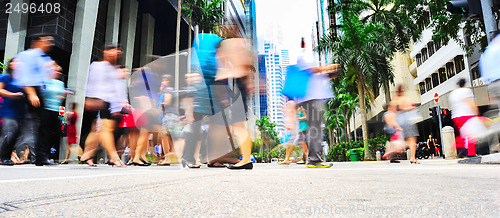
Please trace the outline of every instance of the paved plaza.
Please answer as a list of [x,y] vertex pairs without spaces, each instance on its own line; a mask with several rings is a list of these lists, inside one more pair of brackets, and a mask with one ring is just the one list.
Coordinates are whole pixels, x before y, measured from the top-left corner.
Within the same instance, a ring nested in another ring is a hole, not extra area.
[[335,163],[331,169],[308,169],[303,165],[282,166],[275,164],[256,164],[253,171],[230,171],[226,169],[203,168],[199,169],[182,169],[180,165],[165,167],[158,166],[117,168],[102,165],[94,169],[84,165],[64,165],[53,167],[37,167],[30,165],[8,167],[4,166],[0,167],[0,217],[51,217],[55,216],[104,217],[117,216],[140,217],[197,217],[201,216],[234,217],[328,217],[332,216],[343,217],[376,216],[387,217],[458,216],[481,217],[498,217],[500,213],[500,165],[471,165],[457,164],[457,160],[424,160],[421,165],[410,165],[408,161],[397,164],[381,162]]

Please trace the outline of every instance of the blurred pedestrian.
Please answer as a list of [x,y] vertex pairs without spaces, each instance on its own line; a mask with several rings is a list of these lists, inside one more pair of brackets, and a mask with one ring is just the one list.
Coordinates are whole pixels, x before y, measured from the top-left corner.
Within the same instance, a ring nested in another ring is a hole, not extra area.
[[500,56],[500,31],[495,31],[495,38],[490,42],[488,46],[484,52],[481,56],[479,65],[480,67],[482,79],[486,82],[489,83],[488,88],[488,93],[498,105],[498,109],[500,109],[500,68],[498,67]]
[[431,159],[434,159],[435,154],[436,150],[436,147],[435,140],[433,140],[432,135],[429,135],[429,137],[426,143],[427,145],[428,150],[429,148],[429,153],[431,157]]
[[35,165],[39,166],[48,165],[58,165],[50,161],[49,160],[49,154],[52,145],[43,142],[39,144],[37,136],[40,136],[40,131],[43,125],[40,125],[42,113],[45,107],[45,102],[42,95],[41,90],[52,73],[54,73],[54,65],[52,59],[46,54],[51,50],[54,45],[54,38],[49,34],[42,33],[32,36],[31,48],[23,52],[19,53],[16,57],[20,64],[15,70],[14,74],[14,84],[23,87],[28,99],[28,107],[25,122],[28,122],[27,126],[31,126],[33,137],[36,141],[35,152],[36,158]]
[[396,122],[397,113],[393,111],[388,111],[388,105],[385,105],[384,121],[385,123],[384,130],[386,134],[387,134],[389,138],[389,142],[387,144],[383,157],[390,160],[390,163],[400,163],[397,156],[399,154],[406,148],[403,135],[403,130],[400,125]]
[[[72,102],[70,110],[66,113],[66,118],[68,122],[67,127],[67,146],[65,158],[61,163],[62,164],[67,164],[68,162],[69,157],[71,153],[73,143],[74,144],[78,144],[77,141],[77,136],[76,123],[78,118],[78,114],[76,109],[77,105],[76,102]],[[77,154],[80,155],[82,154]]]
[[435,153],[437,157],[441,157],[441,149],[439,144],[438,143],[436,138],[433,139],[435,146]]
[[322,157],[323,153],[322,142],[322,124],[323,122],[325,109],[324,108],[326,100],[333,97],[333,93],[330,88],[330,82],[329,80],[337,77],[337,69],[340,65],[336,64],[320,66],[313,60],[311,52],[306,50],[304,37],[301,41],[301,48],[300,53],[297,59],[297,65],[300,70],[305,70],[312,74],[308,83],[305,96],[297,100],[303,107],[307,115],[307,121],[308,127],[306,137],[306,141],[308,148],[308,159],[306,167],[311,168],[328,168],[332,166],[332,164],[324,164]]
[[178,139],[182,130],[181,124],[177,110],[174,106],[175,98],[174,88],[170,86],[171,80],[171,75],[162,75],[162,82],[160,99],[158,103],[159,108],[162,112],[162,126],[160,134],[161,140],[162,149],[165,157],[163,161],[157,164],[163,166],[169,166],[171,162],[169,154],[171,150],[174,152],[174,139]]
[[283,134],[283,139],[284,137],[283,144],[285,145],[286,149],[285,157],[284,161],[283,161],[278,164],[283,165],[289,165],[290,163],[289,158],[290,160],[291,154],[295,148],[295,144],[293,143],[298,135],[299,133],[298,120],[296,110],[296,106],[295,102],[290,100],[286,104],[284,110],[284,122],[285,131]]
[[[415,164],[421,164],[415,157],[416,151],[416,141],[419,134],[416,124],[420,118],[413,102],[410,98],[404,95],[405,89],[404,85],[400,84],[397,88],[396,96],[391,102],[388,111],[396,113],[396,121],[402,130],[402,134],[405,140],[405,146],[409,146],[410,150],[410,163]],[[397,150],[387,151],[386,154],[387,156]]]
[[19,128],[22,123],[23,117],[24,117],[26,100],[25,100],[22,88],[13,84],[12,74],[14,69],[16,66],[16,58],[12,58],[7,64],[7,68],[6,73],[0,75],[0,94],[3,98],[3,102],[0,108],[0,116],[3,122],[0,138],[1,165],[12,165],[16,164],[11,160],[14,146],[19,135]]
[[[85,132],[90,132],[84,141],[85,146],[84,153],[81,158],[82,162],[86,162],[91,166],[96,166],[91,159],[95,156],[97,145],[101,144],[109,156],[108,164],[120,167],[126,166],[121,160],[117,153],[113,134],[117,121],[121,118],[116,114],[112,115],[112,102],[116,102],[117,98],[123,97],[126,90],[121,90],[123,87],[118,84],[121,80],[123,70],[116,65],[121,53],[120,47],[116,44],[110,44],[105,46],[102,60],[93,62],[90,66],[86,91],[85,108],[83,117],[85,125],[82,126],[82,133],[85,126]],[[98,133],[95,121],[97,119],[97,114],[101,120],[101,124]],[[130,107],[126,100],[122,100],[121,105],[124,109]]]
[[303,151],[303,159],[300,161],[296,163],[298,164],[305,164],[305,160],[306,162],[308,158],[308,147],[305,140],[306,134],[307,128],[308,130],[307,118],[307,114],[304,109],[302,105],[299,104],[299,108],[297,108],[297,118],[299,122],[299,132],[294,142],[292,143],[295,145],[299,145],[302,147]]
[[65,91],[64,83],[59,79],[62,74],[62,69],[54,60],[52,63],[54,66],[54,70],[50,75],[49,79],[45,81],[43,86],[41,88],[41,93],[43,97],[43,109],[41,114],[40,127],[38,138],[37,147],[55,147],[59,148],[61,136],[61,126],[62,122],[59,113],[59,109],[62,105],[63,99],[71,92]]
[[476,136],[483,133],[487,131],[486,127],[477,119],[479,112],[472,90],[466,86],[466,81],[463,77],[457,82],[458,88],[450,93],[449,98],[450,107],[452,112],[452,118],[455,128],[459,130],[460,136],[456,138],[457,148],[464,147],[468,150],[468,156],[475,156],[476,154],[475,148],[476,144]]

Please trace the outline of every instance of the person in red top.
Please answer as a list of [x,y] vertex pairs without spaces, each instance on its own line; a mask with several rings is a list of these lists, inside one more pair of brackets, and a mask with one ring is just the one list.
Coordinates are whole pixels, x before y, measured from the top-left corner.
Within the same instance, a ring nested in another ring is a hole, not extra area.
[[68,164],[68,160],[71,152],[71,148],[72,144],[78,144],[77,139],[76,123],[78,118],[78,115],[76,109],[76,102],[71,103],[71,111],[67,112],[66,114],[68,123],[67,126],[67,141],[68,139],[66,154],[65,159],[60,163],[63,164]]

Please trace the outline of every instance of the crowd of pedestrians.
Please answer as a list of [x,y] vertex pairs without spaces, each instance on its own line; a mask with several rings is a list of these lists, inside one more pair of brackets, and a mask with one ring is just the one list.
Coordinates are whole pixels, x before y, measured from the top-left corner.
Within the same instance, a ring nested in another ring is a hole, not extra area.
[[[9,62],[6,74],[0,75],[0,96],[4,99],[0,109],[0,116],[3,122],[0,140],[1,165],[15,165],[28,154],[31,163],[39,166],[60,164],[49,159],[52,149],[59,149],[62,137],[67,136],[66,151],[61,164],[68,164],[75,144],[81,161],[92,167],[97,167],[97,157],[101,146],[107,154],[107,164],[119,167],[130,165],[139,166],[148,166],[152,164],[147,156],[151,138],[156,146],[153,152],[161,159],[157,165],[167,166],[178,160],[184,167],[197,168],[206,163],[210,167],[226,167],[230,169],[252,169],[251,155],[252,143],[247,126],[247,99],[254,89],[253,75],[255,71],[252,52],[247,41],[239,36],[233,27],[225,27],[224,38],[208,33],[202,33],[195,37],[192,50],[190,71],[185,71],[186,87],[180,91],[173,88],[174,69],[159,59],[130,72],[118,64],[122,53],[119,44],[107,44],[103,49],[99,60],[90,63],[83,104],[79,105],[75,102],[68,102],[70,109],[63,117],[58,112],[65,102],[66,95],[75,94],[64,87],[64,82],[60,80],[62,69],[48,54],[54,45],[54,38],[48,34],[32,35],[31,48],[18,54]],[[316,89],[332,78],[321,73],[335,71],[338,65],[317,67],[301,55],[298,59],[298,66],[314,75],[311,79],[313,89],[300,99],[292,99],[287,106],[289,117],[287,128],[290,135],[289,144],[300,144],[303,148],[310,167],[331,167],[322,163],[321,126],[324,111],[323,104],[332,94]],[[21,159],[14,151],[25,152]],[[83,115],[78,113],[78,107],[83,107]],[[128,160],[121,160],[124,153],[128,155]],[[77,125],[81,119],[80,137]],[[302,41],[302,51],[306,47]]]
[[[69,102],[70,110],[62,117],[58,113],[68,94],[75,94],[64,87],[64,82],[60,80],[62,67],[47,55],[55,43],[53,37],[47,34],[39,34],[32,37],[31,48],[18,54],[8,62],[6,73],[0,76],[0,95],[3,99],[0,111],[2,126],[0,141],[1,164],[32,163],[38,166],[59,164],[49,160],[50,148],[59,148],[63,130],[67,140],[66,152],[62,164],[68,164],[74,145],[79,144],[78,153],[81,162],[95,168],[99,147],[103,148],[107,155],[107,164],[119,167],[130,165],[147,166],[153,164],[147,154],[154,153],[159,160],[158,165],[169,166],[176,161],[189,168],[200,168],[202,164],[212,167],[226,167],[230,169],[252,169],[253,165],[250,157],[252,142],[247,126],[247,99],[253,91],[253,75],[255,71],[252,52],[246,40],[240,37],[230,28],[225,28],[225,38],[209,33],[202,33],[195,37],[190,60],[190,70],[183,73],[186,86],[177,91],[172,85],[177,73],[161,58],[130,72],[118,64],[122,53],[119,44],[106,44],[99,60],[90,63],[84,103]],[[289,158],[296,144],[303,148],[307,167],[316,168],[332,167],[322,160],[322,125],[325,101],[334,96],[326,84],[336,76],[337,65],[319,66],[307,60],[304,41],[301,43],[302,50],[297,60],[297,67],[310,73],[309,87],[304,96],[288,101],[284,109],[286,129],[283,142],[287,145],[286,158],[281,164],[289,164]],[[416,125],[420,118],[411,99],[404,95],[405,87],[400,85],[384,116],[387,131],[391,136],[391,142],[384,155],[388,157],[410,147],[410,163],[420,164],[415,157],[417,147],[416,139],[420,135]],[[459,80],[459,88],[450,94],[450,103],[453,110],[453,121],[468,144],[469,156],[475,155],[474,141],[469,139],[476,133],[467,133],[468,127],[465,123],[479,114],[470,89],[465,87],[465,80]],[[426,143],[433,155],[441,156],[436,140],[430,138]],[[79,119],[81,119],[81,135],[77,136]],[[83,114],[78,114],[78,107],[83,107]]]
[[28,146],[31,162],[38,166],[49,165],[58,165],[48,159],[52,147],[60,144],[61,123],[58,112],[66,95],[71,93],[64,89],[64,84],[60,79],[62,68],[47,55],[55,43],[52,36],[45,34],[39,34],[32,37],[31,48],[20,53],[10,60],[8,67],[7,74],[2,75],[0,95],[5,99],[0,110],[0,115],[4,123],[2,127],[1,142],[1,147],[2,165],[14,165],[14,162],[10,159],[13,150],[25,150],[22,146]]

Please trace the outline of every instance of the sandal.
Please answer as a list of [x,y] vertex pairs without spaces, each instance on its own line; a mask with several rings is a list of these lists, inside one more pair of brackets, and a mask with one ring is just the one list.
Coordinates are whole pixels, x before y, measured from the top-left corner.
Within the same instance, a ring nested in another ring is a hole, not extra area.
[[195,164],[185,161],[187,160],[182,160],[182,164],[183,168],[187,166],[189,168],[200,168],[200,165]]
[[208,162],[207,167],[214,168],[226,168],[227,166],[221,162],[212,162],[214,163],[209,163]]
[[89,165],[91,167],[97,167],[97,164],[96,164],[92,162],[89,163],[90,160],[91,162],[93,158],[89,158],[85,160],[82,160],[80,159],[81,162],[87,163],[87,165]]
[[420,164],[420,162],[416,160],[414,161],[410,161],[410,164]]
[[157,164],[159,166],[169,166],[172,164],[170,163],[165,163],[162,162]]

